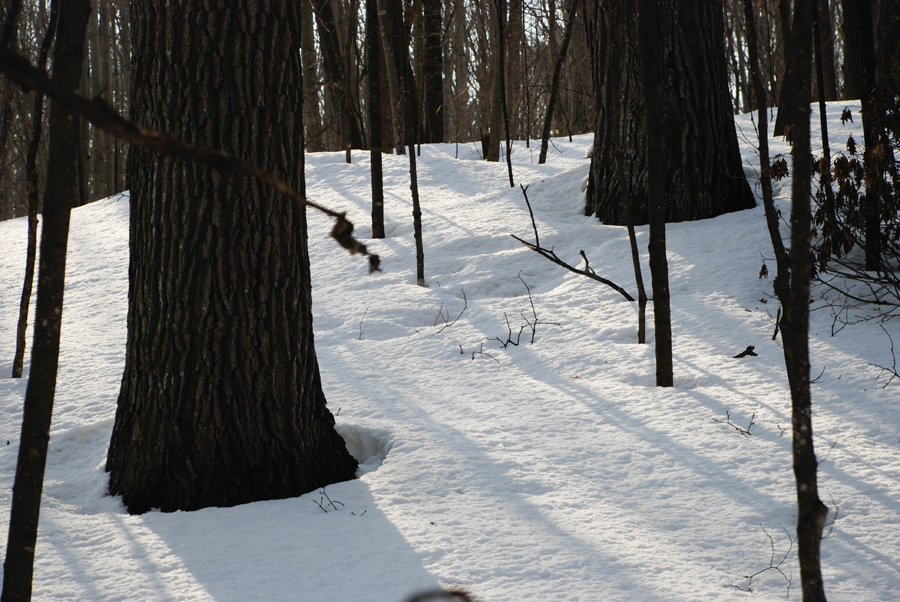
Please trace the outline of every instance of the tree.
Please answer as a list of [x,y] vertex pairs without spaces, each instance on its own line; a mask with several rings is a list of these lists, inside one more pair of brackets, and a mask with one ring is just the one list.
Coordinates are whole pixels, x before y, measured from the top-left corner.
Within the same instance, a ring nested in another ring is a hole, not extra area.
[[380,33],[376,0],[366,0],[366,54],[368,62],[368,104],[372,198],[372,222],[373,238],[384,238],[384,199],[382,158],[381,103],[382,99],[379,60],[381,54]]
[[[78,143],[78,121],[72,112],[54,101],[50,107],[50,132],[49,165],[55,176],[49,180],[45,193],[40,255],[40,264],[31,369],[25,396],[19,451],[14,482],[2,595],[2,602],[25,602],[30,599],[44,473],[48,449],[59,356],[70,210],[74,202],[78,176],[74,150]],[[60,2],[59,17],[64,26],[60,27],[53,54],[54,81],[63,87],[77,88],[80,77],[86,24],[90,13],[90,0],[70,1]]]
[[[662,82],[679,90],[679,94],[672,98],[672,118],[683,128],[667,172],[666,220],[670,222],[707,218],[756,206],[743,172],[732,115],[726,73],[722,0],[661,0],[658,8],[661,30],[660,59],[670,64],[670,82]],[[626,185],[629,198],[636,199],[633,207],[635,224],[647,223],[646,179],[647,169],[645,161],[647,138],[641,124],[643,88],[640,80],[634,3],[623,0],[610,0],[600,9],[599,34],[593,38],[598,45],[599,94],[595,96],[596,119],[594,149],[585,212],[608,224],[625,224],[619,186]],[[618,148],[626,149],[625,159],[630,180],[621,184],[617,178],[616,153]]]
[[639,4],[639,50],[644,97],[645,122],[647,131],[655,133],[648,139],[647,152],[648,177],[647,190],[650,235],[649,240],[649,260],[653,291],[656,365],[656,385],[662,387],[673,387],[672,339],[666,244],[665,220],[670,183],[666,178],[678,141],[680,127],[673,110],[675,93],[670,72],[672,63],[660,59],[660,45],[662,26],[660,6],[655,0],[641,0]]
[[[208,168],[135,148],[130,159],[132,190],[128,328],[125,369],[107,462],[112,495],[121,495],[130,512],[186,510],[297,496],[324,485],[353,478],[356,465],[336,431],[322,391],[313,341],[305,210],[276,196],[274,191],[238,173],[213,173]],[[263,6],[240,2],[230,11],[211,9],[199,2],[176,2],[165,6],[146,0],[133,4],[134,68],[132,115],[154,129],[170,129],[187,142],[223,150],[251,162],[297,188],[302,188],[302,82],[299,11],[296,2]],[[166,43],[155,34],[166,30]]]
[[796,0],[787,76],[792,86],[788,108],[793,126],[790,273],[790,291],[787,299],[782,299],[784,314],[781,323],[784,353],[792,400],[792,439],[793,463],[798,499],[798,553],[804,602],[825,602],[825,596],[820,563],[820,542],[828,510],[818,497],[817,474],[818,463],[814,452],[810,385],[809,334],[809,302],[811,263],[810,237],[811,221],[810,211],[812,164],[810,145],[810,115],[812,43],[814,0]]

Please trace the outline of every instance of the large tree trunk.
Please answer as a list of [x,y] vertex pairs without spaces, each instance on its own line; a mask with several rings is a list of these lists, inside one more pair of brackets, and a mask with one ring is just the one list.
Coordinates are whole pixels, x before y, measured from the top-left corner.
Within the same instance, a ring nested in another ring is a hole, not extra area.
[[[674,118],[683,128],[670,162],[667,175],[666,220],[670,222],[709,218],[725,213],[755,207],[755,200],[743,173],[731,109],[725,60],[723,15],[721,0],[662,0],[659,11],[663,36],[660,45],[664,60],[672,64],[670,84],[679,90],[672,109]],[[638,69],[634,3],[623,0],[611,0],[600,23],[600,90],[596,100],[597,113],[594,148],[585,214],[595,214],[603,223],[620,225],[625,223],[616,167],[616,148],[624,148],[630,181],[624,183],[632,200],[635,224],[646,224],[648,220],[646,197],[646,138],[640,119],[643,108],[642,89]]]
[[[31,367],[25,398],[19,447],[12,497],[2,592],[2,602],[26,602],[30,599],[43,484],[58,368],[70,211],[77,189],[76,147],[78,143],[78,121],[73,114],[58,103],[50,103],[49,168],[55,177],[49,178],[44,201],[44,222],[40,246],[40,264]],[[59,18],[63,23],[53,51],[53,82],[65,88],[76,89],[80,78],[85,32],[90,10],[90,0],[60,1]]]
[[[125,368],[107,464],[112,495],[121,495],[130,512],[189,510],[301,495],[318,487],[353,478],[356,465],[336,431],[322,391],[314,349],[305,211],[243,175],[214,173],[209,169],[133,148],[130,247],[128,332]],[[297,3],[278,3],[266,7],[242,2],[225,12],[208,8],[201,2],[160,3],[140,0],[133,5],[134,71],[132,113],[138,123],[172,132],[188,142],[223,150],[253,163],[298,189],[302,184],[302,73],[300,63],[300,28]]]

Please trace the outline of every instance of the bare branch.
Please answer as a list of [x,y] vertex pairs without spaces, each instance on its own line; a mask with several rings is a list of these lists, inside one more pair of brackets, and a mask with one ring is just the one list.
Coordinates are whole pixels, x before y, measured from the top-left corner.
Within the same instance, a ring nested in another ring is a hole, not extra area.
[[330,235],[352,254],[368,255],[370,272],[378,270],[380,261],[377,255],[369,253],[366,247],[352,236],[353,226],[344,213],[334,211],[309,200],[282,181],[253,164],[223,152],[189,144],[168,133],[147,129],[125,119],[101,98],[87,99],[49,79],[44,72],[34,67],[25,59],[16,53],[0,48],[0,72],[27,92],[36,89],[56,102],[83,116],[95,126],[127,142],[153,150],[163,155],[206,165],[224,173],[240,172],[266,183],[284,196],[301,205],[311,207],[335,219],[336,223]]

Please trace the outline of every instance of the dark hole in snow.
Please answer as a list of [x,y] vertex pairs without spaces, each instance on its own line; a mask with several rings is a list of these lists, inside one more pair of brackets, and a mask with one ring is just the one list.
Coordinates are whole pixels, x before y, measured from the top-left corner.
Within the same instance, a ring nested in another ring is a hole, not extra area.
[[358,477],[378,469],[383,463],[393,444],[390,433],[386,430],[348,424],[337,424],[335,428],[345,441],[349,453],[358,461],[359,465],[356,475]]

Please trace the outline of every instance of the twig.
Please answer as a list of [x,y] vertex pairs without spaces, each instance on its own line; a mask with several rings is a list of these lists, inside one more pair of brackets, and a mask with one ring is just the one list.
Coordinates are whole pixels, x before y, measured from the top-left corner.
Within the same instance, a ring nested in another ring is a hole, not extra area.
[[779,331],[781,311],[781,310],[780,306],[777,311],[775,324],[775,328],[772,337],[771,341],[772,340],[774,341],[777,337]]
[[740,433],[743,436],[749,437],[752,436],[750,432],[755,419],[755,412],[752,416],[748,427],[744,429],[733,423],[730,419],[730,413],[726,411],[726,420],[722,420],[713,418],[714,422],[726,424],[730,426]]
[[362,340],[362,337],[364,332],[362,328],[363,321],[368,311],[369,307],[370,304],[367,304],[366,308],[363,315],[360,320],[359,325],[359,335],[358,340]]
[[[328,495],[324,488],[320,491],[320,494],[325,497],[320,497],[319,501],[313,500],[324,512],[329,513],[325,506],[330,505],[336,512],[338,509],[336,504],[340,504],[343,508],[344,504],[341,502],[336,500],[332,500]],[[323,502],[323,500],[327,500],[327,502]]]
[[748,576],[743,576],[748,580],[748,585],[746,589],[734,584],[731,585],[739,590],[752,593],[752,579],[761,574],[770,570],[774,570],[781,574],[787,583],[787,593],[788,599],[790,594],[791,580],[780,567],[785,561],[791,552],[796,538],[791,538],[786,529],[783,529],[789,541],[789,547],[787,551],[780,561],[776,564],[774,563],[775,551],[774,540],[762,525],[759,525],[770,541],[771,553],[769,566],[754,573]]
[[532,209],[526,191],[527,187],[521,187],[531,218],[535,234],[535,244],[530,243],[512,234],[511,236],[525,246],[554,263],[563,267],[574,273],[582,275],[595,280],[612,288],[622,295],[629,301],[633,302],[635,299],[622,288],[611,281],[598,276],[589,266],[584,270],[578,269],[570,265],[559,258],[552,249],[546,249],[540,246],[539,242],[538,233]]
[[380,261],[377,255],[369,253],[366,247],[352,236],[353,226],[344,213],[334,211],[309,200],[282,181],[253,164],[223,152],[189,144],[170,134],[145,128],[125,119],[99,96],[90,100],[50,80],[44,72],[33,67],[26,59],[11,51],[0,48],[0,71],[25,91],[38,90],[51,99],[86,118],[91,124],[129,143],[151,149],[162,155],[206,165],[223,173],[241,172],[268,184],[284,196],[300,205],[314,208],[336,220],[330,236],[352,254],[368,255],[370,272],[379,270]]
[[[455,319],[451,322],[447,323],[439,330],[434,334],[439,334],[451,326],[455,324],[467,309],[467,298],[464,289],[461,289],[464,301],[464,307]],[[449,318],[449,312],[448,315]]]
[[888,372],[892,375],[882,388],[884,389],[892,382],[894,378],[900,378],[900,375],[897,371],[897,362],[894,349],[894,343],[891,336],[881,323],[879,325],[888,337],[891,345],[890,347],[890,351],[892,358],[892,368],[887,368],[877,364],[869,363],[869,365],[880,368],[882,371],[876,379],[881,377],[884,372]]

